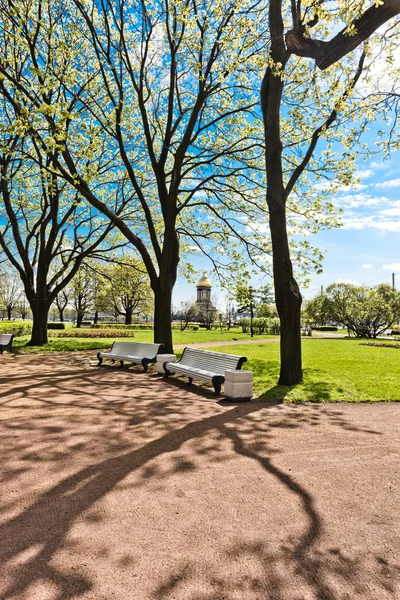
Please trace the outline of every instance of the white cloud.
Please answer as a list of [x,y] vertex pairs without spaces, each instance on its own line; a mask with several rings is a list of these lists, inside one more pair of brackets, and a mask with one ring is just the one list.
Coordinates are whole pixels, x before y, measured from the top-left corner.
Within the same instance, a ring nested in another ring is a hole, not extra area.
[[335,198],[335,204],[344,208],[353,208],[373,206],[377,206],[389,202],[388,198],[384,196],[378,197],[374,197],[368,194],[361,193],[359,194],[349,194],[339,197]]
[[342,278],[336,280],[335,283],[341,283],[350,284],[358,286],[361,285],[360,283],[356,281],[351,279]]
[[350,216],[349,218],[343,217],[343,225],[345,229],[349,229],[360,230],[366,228],[371,228],[376,229],[382,232],[400,232],[400,220],[389,220],[381,219],[376,215],[361,217],[363,216]]
[[362,179],[364,179],[368,178],[373,174],[373,170],[371,169],[366,169],[364,170],[360,170],[355,173],[355,177]]
[[386,163],[382,161],[383,162],[378,162],[374,161],[370,163],[370,168],[374,170],[383,170],[387,169],[389,165]]
[[388,189],[396,187],[400,187],[400,178],[396,178],[398,179],[394,179],[382,182],[383,183],[377,183],[375,184],[377,188],[381,188]]
[[396,271],[400,271],[400,263],[394,263],[390,264],[386,264],[382,265],[383,269],[385,270],[389,270],[393,272]]
[[369,269],[373,268],[374,265],[369,263],[367,264],[362,264],[361,267],[365,269]]
[[379,215],[394,216],[399,216],[400,218],[400,205],[399,207],[395,207],[390,209],[386,209],[382,211],[380,211]]

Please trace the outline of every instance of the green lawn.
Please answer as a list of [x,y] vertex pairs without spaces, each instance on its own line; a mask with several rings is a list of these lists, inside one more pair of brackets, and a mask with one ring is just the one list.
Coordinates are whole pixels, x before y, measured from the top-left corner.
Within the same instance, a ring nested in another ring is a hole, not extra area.
[[[101,349],[110,347],[115,339],[126,341],[153,342],[153,330],[136,330],[133,338],[124,337],[118,338],[113,337],[97,338],[64,338],[50,337],[48,346],[40,347],[30,347],[25,345],[29,340],[29,336],[19,337],[13,342],[13,347],[19,352],[69,351],[82,350]],[[173,330],[173,339],[175,344],[191,344],[205,342],[220,342],[222,343],[236,339],[239,340],[247,340],[251,339],[250,334],[243,334],[240,329],[236,328],[229,331],[212,330],[208,331],[200,328],[198,331],[188,330],[183,331],[177,330]],[[261,335],[263,336],[254,336],[254,339],[263,339],[276,336]]]
[[[246,356],[250,361],[243,366],[253,371],[255,393],[265,399],[280,399],[292,402],[313,401],[343,401],[354,402],[361,401],[400,400],[400,348],[375,345],[366,345],[366,341],[351,339],[315,339],[303,338],[303,349],[304,383],[291,388],[276,385],[279,373],[279,342],[273,342],[242,345],[212,347],[211,350]],[[45,347],[33,347],[23,346],[29,338],[17,338],[15,349],[21,352],[92,350],[110,347],[115,338],[86,339],[82,338],[51,338],[50,344]],[[192,344],[196,342],[217,341],[226,341],[234,338],[250,340],[250,336],[236,332],[200,331],[196,332],[190,331],[174,331],[174,340],[176,344]],[[134,338],[121,338],[125,340],[152,341],[152,331],[138,330]]]
[[362,340],[344,339],[305,339],[303,345],[304,383],[291,388],[276,385],[279,373],[279,343],[273,342],[262,344],[215,347],[211,350],[247,356],[248,362],[242,367],[253,371],[255,393],[266,399],[282,399],[293,402],[312,401],[341,401],[354,402],[361,401],[400,400],[400,349],[364,345]]

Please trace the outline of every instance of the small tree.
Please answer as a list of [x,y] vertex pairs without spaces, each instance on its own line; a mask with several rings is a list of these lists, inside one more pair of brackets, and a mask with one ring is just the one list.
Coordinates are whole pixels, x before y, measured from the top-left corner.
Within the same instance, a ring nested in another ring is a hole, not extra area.
[[149,279],[144,266],[140,260],[128,257],[120,260],[122,261],[108,268],[106,276],[109,282],[109,287],[113,305],[116,313],[125,317],[125,324],[131,324],[133,315],[135,312],[146,315],[152,312],[154,306],[153,293],[149,284]]
[[9,273],[2,273],[0,276],[0,303],[1,307],[7,314],[7,319],[11,321],[13,311],[18,307],[23,294],[19,281],[16,277]]
[[94,292],[93,287],[93,278],[91,270],[86,265],[82,265],[72,281],[71,286],[72,303],[76,311],[76,327],[80,328],[85,315],[90,309],[92,305]]
[[322,306],[321,312],[327,319],[342,325],[359,338],[375,338],[393,325],[400,317],[400,292],[387,285],[381,285],[372,289],[365,286],[359,286],[343,283],[329,285],[321,302]]

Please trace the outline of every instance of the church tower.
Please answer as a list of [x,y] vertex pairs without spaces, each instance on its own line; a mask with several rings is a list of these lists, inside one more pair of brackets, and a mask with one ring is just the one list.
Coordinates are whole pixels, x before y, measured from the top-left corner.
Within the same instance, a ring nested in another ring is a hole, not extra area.
[[205,272],[204,272],[202,277],[199,280],[197,284],[197,301],[196,299],[197,304],[207,304],[207,305],[211,303],[211,287],[212,289],[211,283],[208,278]]

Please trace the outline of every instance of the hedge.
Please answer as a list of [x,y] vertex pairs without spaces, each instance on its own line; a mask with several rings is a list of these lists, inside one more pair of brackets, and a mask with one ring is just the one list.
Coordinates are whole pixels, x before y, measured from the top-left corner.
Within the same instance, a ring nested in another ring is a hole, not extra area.
[[125,329],[134,329],[136,325],[129,325],[122,323],[106,323],[100,322],[102,323],[92,324],[91,327],[93,329],[120,329],[118,328]]
[[0,321],[0,333],[14,334],[15,336],[19,336],[30,335],[32,331],[32,321],[25,321],[19,320],[21,321]]
[[121,329],[102,329],[104,330],[96,329],[82,329],[78,328],[78,329],[69,330],[61,332],[55,332],[51,334],[51,337],[64,338],[117,338],[126,337],[133,338],[135,332]]
[[50,330],[64,330],[65,328],[65,323],[61,322],[51,322],[47,323],[47,329]]
[[311,328],[312,330],[321,331],[337,331],[338,329],[338,327],[334,326],[312,326]]

